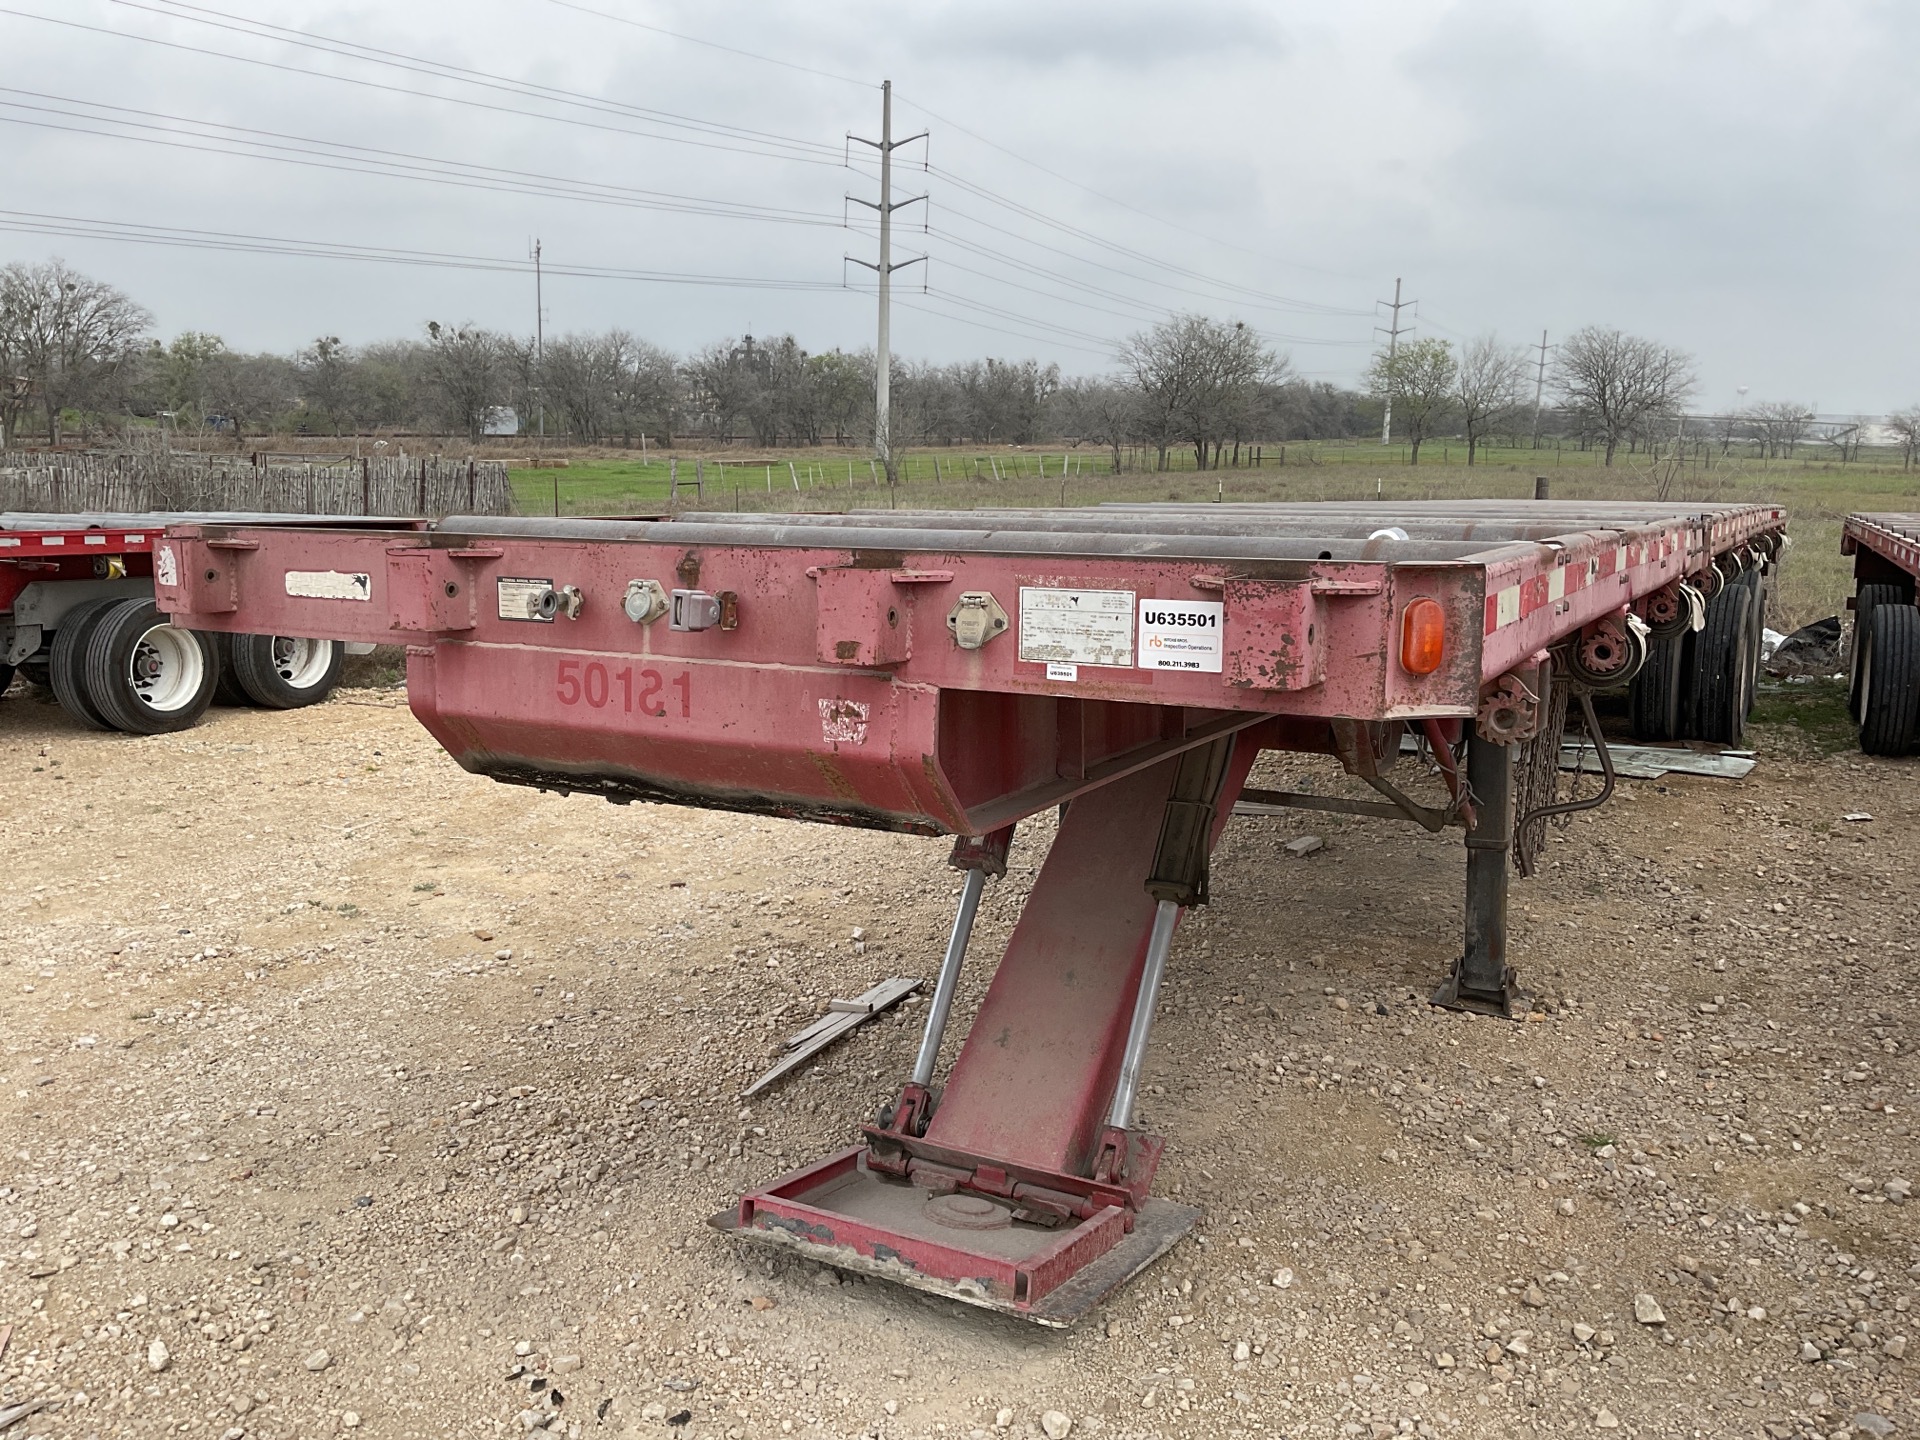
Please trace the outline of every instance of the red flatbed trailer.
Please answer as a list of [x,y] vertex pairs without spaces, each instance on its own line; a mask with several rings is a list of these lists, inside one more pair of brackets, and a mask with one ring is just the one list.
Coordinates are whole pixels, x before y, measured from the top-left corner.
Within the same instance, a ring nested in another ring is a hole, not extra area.
[[[218,690],[232,701],[288,708],[324,700],[338,679],[341,649],[335,640],[248,634],[242,649],[177,633],[153,607],[153,550],[170,522],[188,520],[226,523],[313,524],[311,517],[261,514],[52,514],[0,511],[0,694],[5,692],[18,667],[54,689],[64,709],[89,727],[150,733],[183,728],[197,721]],[[328,520],[327,525],[371,524],[385,531],[411,523],[397,519]],[[89,668],[88,651],[104,630],[100,662]]]
[[[912,1076],[856,1145],[756,1189],[715,1222],[740,1236],[1056,1326],[1071,1322],[1188,1232],[1199,1212],[1149,1193],[1164,1142],[1130,1123],[1157,995],[1179,914],[1207,897],[1207,856],[1238,802],[1342,809],[1467,830],[1466,944],[1435,1002],[1507,1016],[1524,1009],[1506,954],[1506,894],[1516,826],[1513,754],[1543,734],[1556,760],[1565,693],[1625,683],[1646,657],[1648,636],[1697,628],[1706,596],[1771,563],[1785,526],[1775,508],[1484,501],[1403,505],[1140,506],[1076,510],[688,516],[661,522],[448,519],[421,532],[380,534],[217,525],[176,526],[158,553],[160,603],[182,624],[408,642],[408,700],[420,720],[465,768],[513,783],[958,837],[951,861],[967,878]],[[977,903],[1021,819],[1063,805],[1058,833],[945,1085],[934,1074]],[[1330,753],[1385,798],[1373,803],[1248,789],[1247,775],[1263,748]],[[1442,805],[1422,805],[1386,777],[1408,729],[1425,739],[1449,788]]]
[[1916,610],[1916,581],[1920,579],[1920,514],[1878,513],[1848,515],[1843,527],[1842,553],[1853,556],[1857,592],[1849,604],[1855,613],[1851,651],[1850,704],[1859,727],[1861,748],[1867,753],[1894,756],[1910,753],[1920,735],[1920,610]]

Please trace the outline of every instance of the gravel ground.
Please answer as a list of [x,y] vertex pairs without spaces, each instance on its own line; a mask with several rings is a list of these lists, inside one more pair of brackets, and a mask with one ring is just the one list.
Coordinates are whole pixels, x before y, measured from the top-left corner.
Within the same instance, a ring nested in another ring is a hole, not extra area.
[[[1914,893],[1920,766],[1818,754],[1793,731],[1764,732],[1751,779],[1627,782],[1609,815],[1577,819],[1515,898],[1515,951],[1544,1008],[1524,1026],[1443,1014],[1421,1002],[1453,953],[1462,889],[1459,840],[1333,816],[1311,822],[1328,847],[1302,860],[1281,851],[1303,821],[1240,821],[1215,859],[1213,904],[1180,932],[1140,1118],[1172,1139],[1158,1188],[1207,1208],[1201,1229],[1085,1324],[1060,1334],[737,1246],[702,1224],[746,1186],[845,1143],[910,1066],[921,1006],[873,1023],[750,1104],[738,1092],[828,997],[935,968],[957,888],[942,842],[534,793],[465,776],[419,730],[394,692],[354,691],[293,715],[224,710],[181,737],[88,734],[24,686],[0,705],[0,842],[14,893],[0,937],[0,1325],[0,1404],[57,1399],[7,1436],[696,1436],[1519,1436],[1599,1430],[1651,1437],[1918,1434],[1916,1139]],[[975,955],[997,954],[1046,843],[1036,822],[982,910]]]

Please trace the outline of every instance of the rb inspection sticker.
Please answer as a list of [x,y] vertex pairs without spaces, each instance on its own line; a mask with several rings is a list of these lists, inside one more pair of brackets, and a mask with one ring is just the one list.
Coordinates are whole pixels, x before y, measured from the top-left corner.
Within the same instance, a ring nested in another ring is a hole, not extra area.
[[1141,598],[1138,603],[1137,662],[1140,668],[1208,673],[1222,673],[1224,653],[1224,602]]

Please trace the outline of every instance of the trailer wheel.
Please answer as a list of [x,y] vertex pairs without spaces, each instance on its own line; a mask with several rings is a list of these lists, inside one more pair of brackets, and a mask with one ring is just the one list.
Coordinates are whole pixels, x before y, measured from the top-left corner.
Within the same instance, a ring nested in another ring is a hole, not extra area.
[[218,671],[213,700],[214,705],[241,708],[250,707],[254,702],[240,684],[234,669],[232,642],[235,637],[225,632],[208,632],[208,638],[214,649]]
[[1689,637],[1685,631],[1664,637],[1654,636],[1648,638],[1646,662],[1630,688],[1630,720],[1634,739],[1644,742],[1665,742],[1678,738],[1686,656]]
[[241,689],[257,704],[272,709],[298,708],[325,700],[338,683],[344,658],[343,645],[333,640],[238,634],[231,636],[231,650],[235,677]]
[[104,731],[116,728],[93,698],[86,677],[86,658],[91,640],[109,611],[124,602],[108,597],[85,602],[66,612],[55,632],[48,663],[49,681],[59,703],[68,714],[89,728]]
[[10,664],[0,664],[0,697],[3,697],[11,686],[16,672],[16,667]]
[[1859,671],[1861,700],[1860,745],[1864,753],[1886,756],[1904,755],[1914,744],[1917,720],[1920,716],[1920,612],[1912,604],[1881,603],[1874,606]]
[[1708,605],[1705,626],[1695,637],[1690,703],[1686,706],[1685,733],[1688,737],[1737,746],[1744,734],[1746,697],[1753,665],[1750,620],[1752,591],[1738,583],[1724,586]]
[[1872,610],[1880,604],[1912,604],[1911,596],[1899,585],[1888,583],[1874,583],[1859,586],[1855,598],[1855,616],[1849,648],[1849,710],[1857,724],[1863,720],[1862,701],[1862,664],[1870,632]]
[[191,727],[203,716],[211,702],[217,678],[217,654],[206,635],[172,625],[151,600],[137,599],[120,601],[100,623],[87,648],[86,673],[89,692],[103,714],[119,729],[138,734],[170,733]]

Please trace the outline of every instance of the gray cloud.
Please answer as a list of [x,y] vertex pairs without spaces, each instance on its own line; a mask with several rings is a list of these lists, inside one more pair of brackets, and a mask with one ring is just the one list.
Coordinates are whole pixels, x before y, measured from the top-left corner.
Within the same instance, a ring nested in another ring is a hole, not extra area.
[[[9,85],[180,116],[464,161],[514,182],[490,192],[6,124],[8,209],[513,259],[538,234],[555,263],[836,282],[873,240],[855,231],[596,205],[524,188],[557,177],[839,216],[847,193],[872,195],[870,171],[838,167],[843,135],[877,131],[877,81],[896,81],[901,130],[931,129],[933,172],[903,171],[902,189],[931,193],[934,234],[902,233],[902,248],[933,253],[932,296],[904,288],[895,341],[905,355],[1037,354],[1078,370],[1103,367],[1113,340],[1172,307],[1239,316],[1290,342],[1299,366],[1340,379],[1358,374],[1372,336],[1371,304],[1403,274],[1427,332],[1455,338],[1493,327],[1518,340],[1601,321],[1651,333],[1698,354],[1710,403],[1730,402],[1734,386],[1842,410],[1879,410],[1920,397],[1920,342],[1896,312],[1919,203],[1910,185],[1920,108],[1901,66],[1920,38],[1920,11],[1876,1],[1691,0],[1543,7],[1512,0],[1364,0],[1334,8],[1159,3],[882,6],[871,0],[640,7],[635,0],[591,0],[597,7],[791,62],[777,67],[534,1],[263,0],[245,13],[351,40],[823,146],[825,165],[766,157],[756,136],[708,137],[709,149],[446,103],[462,87],[86,0],[19,0],[47,15],[255,56],[293,73],[0,16]],[[0,259],[66,257],[134,292],[168,329],[211,328],[238,345],[290,348],[326,331],[363,341],[447,318],[532,330],[532,284],[522,276],[0,234]],[[738,330],[792,331],[813,348],[871,343],[872,301],[859,293],[729,289],[551,277],[546,291],[551,330],[621,325],[680,350]],[[306,70],[374,79],[403,93],[346,85]],[[544,111],[548,105],[468,90],[482,102]],[[573,107],[573,119],[649,127]]]

